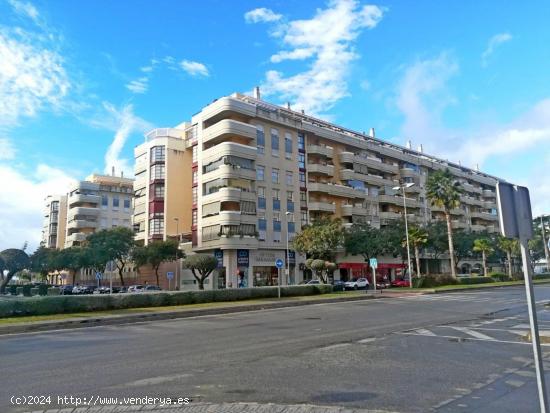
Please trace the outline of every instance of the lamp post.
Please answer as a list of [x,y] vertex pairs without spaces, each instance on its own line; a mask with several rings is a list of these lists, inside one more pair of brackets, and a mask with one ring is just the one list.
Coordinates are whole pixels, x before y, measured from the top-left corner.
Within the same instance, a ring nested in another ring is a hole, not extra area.
[[540,218],[541,224],[542,238],[544,251],[545,255],[546,265],[547,272],[550,268],[549,246],[547,243],[545,235],[545,228],[543,219],[544,215],[541,215]]
[[289,221],[289,217],[291,213],[287,211],[285,214],[286,218],[286,264],[286,268],[287,286],[289,283],[290,272],[289,269],[289,224],[288,226]]
[[407,253],[408,267],[410,287],[411,289],[413,288],[412,275],[411,266],[410,247],[409,243],[408,224],[407,212],[406,203],[406,195],[405,190],[415,185],[414,183],[406,183],[406,184],[394,187],[393,186],[393,190],[397,190],[401,189],[403,193],[403,201],[405,220],[406,241],[407,249]]
[[179,266],[178,253],[180,241],[179,226],[179,218],[174,216],[174,220],[176,223],[177,247],[175,256],[176,268],[176,290],[179,290],[180,283],[179,276]]

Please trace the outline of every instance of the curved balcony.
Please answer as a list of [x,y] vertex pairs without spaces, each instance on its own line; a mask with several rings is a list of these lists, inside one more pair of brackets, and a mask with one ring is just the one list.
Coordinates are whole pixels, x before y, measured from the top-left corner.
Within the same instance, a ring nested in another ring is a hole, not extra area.
[[100,212],[100,208],[86,207],[73,207],[75,208],[70,208],[68,212],[68,219],[74,218],[76,215],[80,215],[95,216],[93,217],[99,216]]
[[252,224],[257,224],[257,216],[255,215],[242,214],[240,211],[220,211],[218,215],[214,215],[202,218],[201,226],[220,225],[229,225]]
[[307,145],[307,153],[310,154],[315,154],[324,156],[328,158],[333,158],[334,154],[334,150],[332,147],[320,145]]
[[308,174],[316,174],[330,176],[334,176],[334,166],[332,165],[326,165],[314,163],[307,165],[307,170]]
[[202,178],[204,182],[208,182],[217,179],[230,179],[228,178],[255,180],[256,178],[256,171],[251,169],[247,169],[232,165],[220,165],[217,169],[207,173],[203,174]]
[[350,164],[354,163],[367,166],[378,171],[391,173],[394,174],[398,172],[398,166],[396,165],[385,163],[379,159],[357,155],[351,152],[341,152],[339,155],[340,162]]
[[[388,203],[400,206],[403,206],[403,197],[401,196],[387,195],[380,195],[379,194],[378,199],[380,203]],[[409,208],[419,208],[423,205],[421,203],[414,199],[408,198],[406,198],[406,206]]]
[[498,216],[487,212],[479,212],[475,211],[477,212],[471,212],[470,215],[472,218],[476,218],[491,221],[498,221]]
[[486,230],[488,228],[485,226],[476,224],[472,224],[470,227],[471,230],[477,232],[482,232]]
[[309,182],[307,185],[308,191],[313,192],[319,192],[339,197],[352,198],[366,198],[367,196],[364,190],[355,189],[344,185],[323,183],[317,182]]
[[451,223],[452,228],[455,229],[464,229],[468,228],[468,224],[465,222],[456,220],[452,220]]
[[199,251],[202,249],[210,249],[214,248],[219,249],[258,249],[258,238],[251,236],[222,236],[217,239],[206,241],[201,241],[198,249],[195,249]]
[[235,98],[227,96],[218,99],[203,109],[201,113],[203,121],[220,119],[232,113],[237,113],[251,117],[256,117],[256,106]]
[[308,209],[311,211],[317,211],[324,212],[335,213],[336,209],[336,208],[335,204],[327,202],[314,201],[312,202],[308,202]]
[[69,206],[82,203],[93,204],[97,205],[100,203],[101,199],[102,198],[98,195],[86,194],[74,194],[69,196],[68,202]]
[[342,216],[350,216],[355,215],[364,216],[368,215],[366,209],[361,206],[358,206],[346,204],[347,205],[342,205],[341,209],[342,213]]
[[75,234],[68,235],[66,238],[66,243],[82,242],[86,240],[88,234],[82,233],[73,233]]
[[401,177],[418,177],[420,174],[421,173],[417,170],[410,168],[400,168],[399,171]]
[[465,196],[461,196],[460,198],[461,202],[462,202],[469,205],[483,206],[483,202],[480,200],[470,197]]
[[255,192],[244,191],[239,188],[227,187],[222,187],[216,192],[202,196],[202,203],[209,203],[219,201],[231,201],[238,202],[242,200],[255,202],[257,200],[257,196]]
[[489,198],[495,198],[496,196],[496,192],[493,190],[484,189],[483,192],[483,196]]
[[249,143],[255,140],[256,136],[256,126],[230,119],[224,119],[211,126],[203,130],[203,143],[208,143],[212,144],[220,143],[232,136],[236,136],[247,139]]
[[89,228],[94,229],[98,227],[98,222],[96,221],[84,220],[74,220],[67,223],[67,229],[78,229]]
[[388,212],[384,212],[380,211],[379,214],[380,219],[387,219],[392,220],[403,219],[403,215],[401,213],[386,211]]
[[245,145],[233,142],[222,142],[215,146],[206,150],[202,151],[203,165],[206,165],[219,159],[224,156],[228,155],[232,155],[254,160],[256,159],[257,155],[257,148],[254,146]]

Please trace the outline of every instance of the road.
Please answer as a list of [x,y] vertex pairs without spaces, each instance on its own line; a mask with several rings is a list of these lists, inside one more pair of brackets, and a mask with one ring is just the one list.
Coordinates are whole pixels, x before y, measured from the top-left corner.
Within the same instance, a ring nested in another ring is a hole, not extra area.
[[[317,305],[185,319],[26,334],[0,337],[2,380],[0,387],[0,412],[39,410],[40,406],[12,406],[9,400],[11,395],[70,395],[84,397],[190,397],[193,403],[247,402],[333,406],[403,412],[537,412],[538,406],[531,345],[521,337],[529,330],[523,287]],[[537,285],[536,290],[541,328],[550,334],[550,312],[541,304],[550,300],[550,286]],[[550,344],[543,349],[550,361]],[[55,397],[52,404],[42,409],[56,407]]]

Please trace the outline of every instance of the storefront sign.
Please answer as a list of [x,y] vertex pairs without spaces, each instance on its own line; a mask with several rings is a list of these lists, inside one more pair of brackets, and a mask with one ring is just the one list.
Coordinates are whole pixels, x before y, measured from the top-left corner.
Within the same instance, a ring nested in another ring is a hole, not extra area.
[[285,259],[286,254],[285,250],[278,251],[268,250],[257,250],[252,252],[252,255],[250,256],[251,264],[254,266],[265,266],[274,267],[274,262],[278,259]]
[[240,266],[248,266],[249,264],[249,250],[244,249],[241,249],[237,250],[237,265]]
[[214,255],[218,261],[218,263],[217,267],[219,268],[223,268],[223,250],[215,250],[214,253]]

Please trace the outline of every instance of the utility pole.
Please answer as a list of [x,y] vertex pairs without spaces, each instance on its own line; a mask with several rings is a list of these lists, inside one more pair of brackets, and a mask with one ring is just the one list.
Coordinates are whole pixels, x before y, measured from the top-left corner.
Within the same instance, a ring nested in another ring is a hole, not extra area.
[[549,247],[546,240],[545,231],[545,227],[543,219],[544,215],[540,215],[541,228],[542,236],[542,240],[544,247],[545,256],[546,264],[546,270],[548,271],[550,268],[550,258]]

